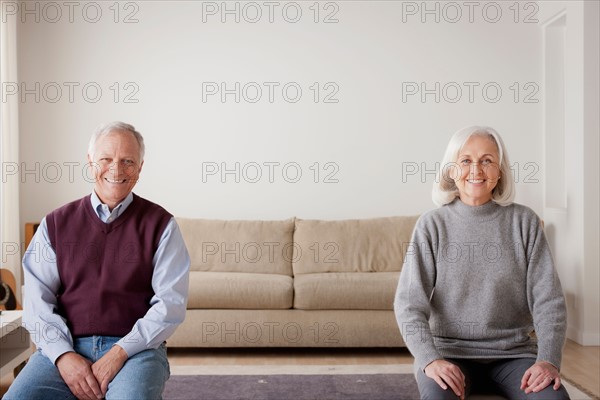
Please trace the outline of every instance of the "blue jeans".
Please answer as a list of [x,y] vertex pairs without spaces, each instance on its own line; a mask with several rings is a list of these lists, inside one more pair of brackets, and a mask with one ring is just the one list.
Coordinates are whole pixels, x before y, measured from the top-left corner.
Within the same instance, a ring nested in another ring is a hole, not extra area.
[[[157,350],[151,349],[140,352],[127,360],[123,367],[109,384],[106,396],[107,400],[117,399],[121,400],[136,399],[161,399],[165,383],[170,375],[169,366],[164,342]],[[60,375],[58,368],[39,350],[30,357],[25,367],[19,374],[2,400],[41,399],[76,399]],[[92,336],[74,340],[74,350],[89,360],[93,363],[102,357],[121,338],[105,336]]]
[[[465,398],[474,393],[496,394],[512,400],[534,400],[566,400],[570,397],[563,385],[556,391],[552,388],[553,384],[539,392],[526,394],[520,388],[521,380],[527,369],[535,363],[535,358],[518,358],[516,359],[505,359],[487,363],[483,363],[466,359],[445,359],[460,367],[466,379]],[[420,368],[416,368],[416,377],[421,399],[450,400],[456,400],[457,397],[450,388],[444,390],[432,379],[426,376]]]

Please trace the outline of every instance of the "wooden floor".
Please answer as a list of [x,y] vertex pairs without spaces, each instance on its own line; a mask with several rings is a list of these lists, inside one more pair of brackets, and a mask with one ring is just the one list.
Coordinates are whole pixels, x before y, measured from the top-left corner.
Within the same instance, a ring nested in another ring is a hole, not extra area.
[[[412,363],[413,359],[406,349],[335,349],[329,350],[315,349],[174,349],[169,349],[169,359],[172,366],[179,365],[291,365],[298,364],[321,365],[390,364]],[[570,380],[600,398],[600,347],[584,347],[568,340],[563,355],[562,374]],[[8,376],[2,379],[0,383],[0,396],[4,393],[12,381],[12,377]]]
[[571,381],[576,383],[600,399],[600,347],[596,346],[582,346],[572,341],[568,340],[563,353],[562,369],[561,374]]

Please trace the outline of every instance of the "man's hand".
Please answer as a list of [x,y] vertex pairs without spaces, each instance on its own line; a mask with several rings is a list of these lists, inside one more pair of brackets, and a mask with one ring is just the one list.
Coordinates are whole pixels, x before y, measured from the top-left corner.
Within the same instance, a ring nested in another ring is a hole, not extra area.
[[538,392],[544,389],[551,384],[554,383],[553,389],[558,390],[561,385],[560,375],[558,369],[551,363],[544,361],[538,361],[526,371],[521,381],[521,390],[525,390],[525,393]]
[[424,371],[427,377],[434,379],[441,388],[445,390],[450,387],[455,394],[461,399],[465,399],[465,391],[464,389],[466,384],[465,377],[460,368],[456,365],[447,361],[439,359],[432,362],[426,366]]
[[92,371],[91,362],[82,356],[74,352],[68,352],[61,355],[56,361],[56,365],[62,378],[68,386],[71,391],[78,399],[91,400],[102,399],[103,395],[97,380]]
[[128,359],[128,355],[123,348],[115,344],[107,353],[92,365],[91,369],[95,378],[100,384],[100,388],[102,396],[105,397],[108,387],[108,385],[120,370]]

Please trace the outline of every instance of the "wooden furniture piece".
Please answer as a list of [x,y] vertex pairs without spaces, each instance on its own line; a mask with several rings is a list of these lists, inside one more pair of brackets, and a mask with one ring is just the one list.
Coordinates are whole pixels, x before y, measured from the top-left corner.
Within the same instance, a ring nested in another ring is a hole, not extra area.
[[21,310],[22,308],[18,301],[16,297],[16,284],[15,279],[11,271],[4,268],[0,268],[0,312],[6,310]]
[[[2,310],[0,316],[0,377],[4,377],[7,374],[13,372],[15,377],[30,356],[36,350],[30,339],[30,334],[22,325],[22,313],[20,305],[17,302],[17,310]],[[40,223],[27,223],[25,226],[25,249],[26,249]],[[5,275],[2,275],[4,280],[11,282]],[[14,277],[12,281],[14,287]]]
[[25,226],[25,250],[28,247],[36,231],[39,226],[39,223],[26,223]]
[[35,348],[31,342],[29,332],[21,324],[22,311],[18,310],[13,310],[9,311],[3,311],[0,315],[0,378],[9,373],[14,371],[26,361],[33,352]]

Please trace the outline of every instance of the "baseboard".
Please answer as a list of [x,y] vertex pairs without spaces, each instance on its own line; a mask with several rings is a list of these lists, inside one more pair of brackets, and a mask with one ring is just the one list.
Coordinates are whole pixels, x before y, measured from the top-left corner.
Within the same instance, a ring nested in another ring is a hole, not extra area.
[[596,332],[588,332],[579,330],[575,327],[569,326],[567,329],[567,338],[583,346],[600,346],[600,333]]
[[582,343],[579,343],[585,346],[600,346],[600,333],[594,332],[583,332],[582,337]]

